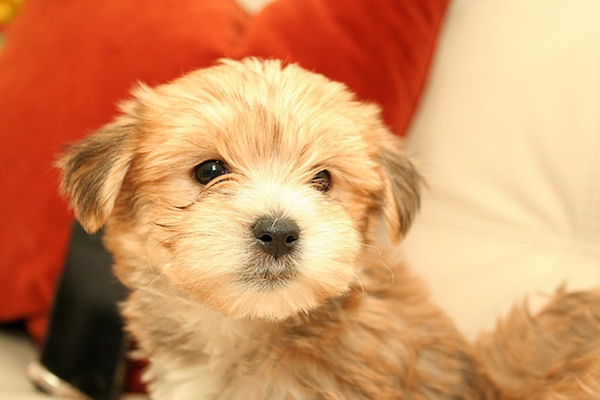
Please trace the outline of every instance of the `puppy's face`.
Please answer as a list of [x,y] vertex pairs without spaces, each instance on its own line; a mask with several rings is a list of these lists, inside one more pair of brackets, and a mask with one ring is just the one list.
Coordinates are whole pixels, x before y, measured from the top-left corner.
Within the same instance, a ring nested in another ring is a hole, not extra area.
[[348,289],[358,272],[357,259],[367,242],[370,221],[382,211],[393,238],[405,232],[418,205],[419,176],[399,149],[400,144],[382,125],[377,108],[357,101],[343,86],[292,65],[283,68],[279,62],[251,60],[228,62],[187,75],[169,84],[152,89],[143,86],[134,91],[134,99],[122,105],[123,114],[116,121],[71,148],[58,164],[63,170],[62,191],[69,196],[77,217],[88,231],[96,231],[107,221],[107,242],[121,271],[136,277],[124,278],[131,287],[148,285],[141,276],[156,274],[169,279],[176,288],[192,295],[198,302],[232,316],[280,319],[314,307]]

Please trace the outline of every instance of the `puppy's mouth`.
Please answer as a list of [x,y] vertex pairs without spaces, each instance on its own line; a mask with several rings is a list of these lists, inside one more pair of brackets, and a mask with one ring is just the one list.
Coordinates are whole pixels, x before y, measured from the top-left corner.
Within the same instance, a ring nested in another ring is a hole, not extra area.
[[298,268],[292,253],[277,259],[271,256],[263,255],[256,257],[255,262],[248,264],[241,275],[241,280],[246,284],[257,288],[261,290],[270,290],[280,288],[286,286],[295,280],[298,274]]
[[247,265],[242,275],[243,281],[247,284],[264,289],[273,289],[285,286],[297,277],[298,243],[300,239],[300,230],[296,222],[290,219],[280,218],[262,217],[257,220],[252,228],[254,239],[253,247],[255,251],[251,261]]

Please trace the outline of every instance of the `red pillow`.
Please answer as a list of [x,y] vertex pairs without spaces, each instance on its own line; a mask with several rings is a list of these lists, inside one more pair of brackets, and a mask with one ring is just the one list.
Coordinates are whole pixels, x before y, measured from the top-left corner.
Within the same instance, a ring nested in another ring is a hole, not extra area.
[[404,135],[424,85],[441,23],[449,0],[353,0],[349,1],[331,0],[287,0],[274,2],[253,19],[243,39],[238,56],[252,55],[266,57],[275,57],[299,63],[306,68],[322,73],[335,80],[343,81],[363,99],[374,101],[383,106],[384,118],[397,134]]
[[0,323],[24,319],[35,337],[42,336],[55,282],[65,255],[71,218],[64,202],[56,195],[57,173],[51,165],[62,145],[73,141],[109,121],[116,111],[115,104],[138,79],[155,85],[195,68],[205,66],[224,55],[239,58],[248,55],[282,58],[345,82],[363,98],[383,104],[386,120],[398,134],[404,134],[424,84],[436,38],[448,0],[352,0],[278,0],[254,18],[249,17],[231,0],[199,0],[174,4],[170,1],[114,0],[95,2],[88,0],[26,0],[19,16],[6,32],[6,47],[0,57],[0,130],[2,137],[0,156],[3,174],[0,204]]
[[187,71],[211,64],[216,59],[230,54],[249,20],[249,16],[238,7],[234,0],[200,0],[176,2],[169,1],[117,0],[98,1],[80,0],[27,0],[15,21],[6,30],[6,44],[0,55],[0,129],[2,136],[0,159],[2,172],[0,206],[0,321],[26,320],[31,333],[38,339],[42,336],[45,326],[45,317],[52,300],[54,283],[64,260],[72,217],[68,214],[65,202],[57,196],[57,172],[52,166],[54,158],[63,145],[74,141],[109,121],[116,111],[115,102],[125,97],[137,79],[155,85],[176,77]]

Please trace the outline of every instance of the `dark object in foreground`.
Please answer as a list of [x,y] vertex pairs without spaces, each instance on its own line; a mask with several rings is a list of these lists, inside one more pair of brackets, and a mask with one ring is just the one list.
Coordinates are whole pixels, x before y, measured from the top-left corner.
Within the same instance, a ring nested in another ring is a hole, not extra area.
[[116,304],[126,296],[126,290],[113,275],[111,269],[111,258],[102,245],[99,234],[89,236],[79,225],[75,223],[65,267],[58,283],[48,329],[42,349],[40,361],[32,363],[28,372],[30,378],[39,389],[63,397],[73,398],[114,399],[119,397],[123,385],[125,340],[121,321]]

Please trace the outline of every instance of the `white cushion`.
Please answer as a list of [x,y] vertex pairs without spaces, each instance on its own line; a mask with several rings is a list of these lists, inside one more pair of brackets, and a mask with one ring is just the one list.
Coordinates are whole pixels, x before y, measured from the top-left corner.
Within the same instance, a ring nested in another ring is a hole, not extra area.
[[413,268],[429,281],[435,299],[446,309],[465,333],[472,338],[481,330],[491,328],[498,317],[517,301],[523,300],[527,294],[541,292],[550,293],[564,282],[570,290],[599,285],[600,271],[600,0],[454,0],[449,8],[425,94],[410,132],[407,147],[421,165],[429,183],[421,213],[403,245]]

